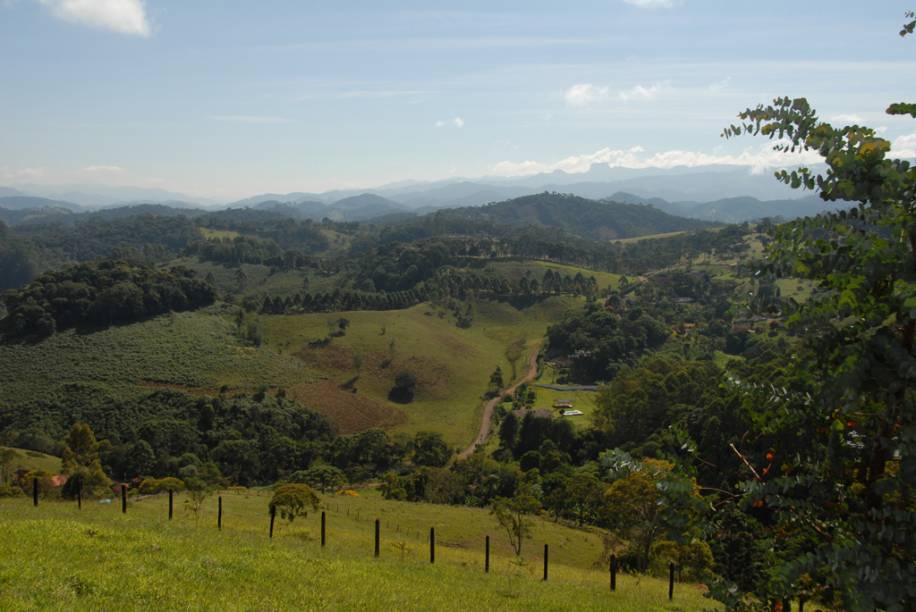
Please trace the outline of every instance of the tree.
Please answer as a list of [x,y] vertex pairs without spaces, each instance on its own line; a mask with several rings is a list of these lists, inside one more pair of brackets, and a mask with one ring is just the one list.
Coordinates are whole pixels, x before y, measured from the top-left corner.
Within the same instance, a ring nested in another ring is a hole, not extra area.
[[506,358],[510,363],[512,371],[512,378],[513,380],[517,378],[517,362],[523,356],[526,343],[526,338],[519,338],[507,347],[505,354]]
[[[774,446],[772,467],[754,469],[754,457],[742,454],[748,466],[740,504],[744,511],[766,516],[764,537],[778,553],[770,580],[755,585],[754,593],[762,600],[802,594],[820,597],[846,609],[913,609],[916,605],[916,532],[914,517],[916,470],[916,356],[914,352],[916,310],[916,169],[909,162],[891,157],[891,143],[868,126],[836,127],[820,119],[806,99],[785,97],[740,113],[741,122],[726,129],[723,135],[758,134],[776,140],[777,151],[814,150],[824,158],[827,170],[819,175],[807,168],[777,172],[777,178],[792,187],[816,190],[825,201],[846,201],[855,207],[777,227],[767,258],[771,270],[814,279],[820,288],[789,321],[802,335],[802,344],[780,384],[789,391],[766,398],[747,390],[747,401],[754,404],[755,436],[765,436]],[[887,114],[916,116],[916,103],[891,103]],[[728,604],[735,600],[724,587],[716,595]],[[913,21],[904,25],[901,35],[911,34]]]
[[639,569],[646,571],[651,561],[651,552],[653,544],[660,539],[684,540],[693,526],[702,502],[695,482],[675,473],[672,464],[659,460],[637,461],[621,451],[612,451],[602,455],[601,464],[613,481],[604,493],[601,511],[605,523],[616,533],[630,542],[631,549],[638,561]]
[[418,466],[444,467],[448,462],[452,454],[452,449],[443,441],[441,433],[435,432],[418,432],[416,435],[412,444],[413,452],[413,462]]
[[312,466],[305,470],[297,471],[290,475],[287,480],[292,483],[297,483],[306,484],[323,493],[333,492],[343,487],[346,483],[346,476],[343,471],[333,466],[321,463]]
[[5,485],[12,476],[11,464],[19,455],[17,451],[9,448],[4,448],[0,447],[0,486]]
[[513,498],[497,497],[492,503],[491,512],[505,531],[516,557],[520,557],[524,538],[530,535],[530,522],[529,515],[536,513],[540,510],[541,505],[532,486],[527,484],[520,486]]
[[388,395],[389,400],[399,403],[405,404],[413,401],[416,387],[418,382],[416,376],[411,373],[406,371],[402,371],[396,375],[394,385]]
[[499,434],[501,445],[513,452],[516,444],[519,428],[518,419],[514,412],[510,411],[506,415],[500,425]]
[[278,514],[291,523],[299,516],[305,516],[310,508],[314,511],[318,509],[320,501],[319,497],[312,488],[304,484],[286,484],[277,487],[269,503],[269,510]]
[[111,483],[101,466],[100,455],[99,451],[100,447],[90,426],[86,423],[76,422],[71,428],[67,436],[63,441],[64,447],[62,461],[62,472],[69,477],[63,491],[64,495],[75,495],[79,486],[85,496],[106,493]]

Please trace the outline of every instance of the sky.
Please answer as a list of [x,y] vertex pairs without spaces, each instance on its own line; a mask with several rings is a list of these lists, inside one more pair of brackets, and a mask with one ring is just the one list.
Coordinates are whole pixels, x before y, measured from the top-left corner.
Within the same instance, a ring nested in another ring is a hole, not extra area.
[[502,2],[239,0],[0,0],[0,185],[96,183],[158,187],[207,198],[230,199],[261,193],[368,187],[396,181],[489,176],[515,176],[558,169],[581,173],[593,163],[638,167],[731,163],[757,170],[778,163],[765,140],[749,138],[725,141],[719,135],[741,109],[784,95],[807,97],[823,117],[837,123],[861,123],[879,128],[899,152],[916,150],[916,123],[883,115],[889,102],[916,99],[916,38],[900,38],[897,33],[912,2],[884,1],[604,0],[600,2]]

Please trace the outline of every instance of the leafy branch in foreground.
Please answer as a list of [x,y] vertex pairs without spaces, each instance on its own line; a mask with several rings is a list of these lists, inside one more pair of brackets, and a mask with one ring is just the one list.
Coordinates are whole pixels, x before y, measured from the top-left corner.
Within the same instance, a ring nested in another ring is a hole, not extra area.
[[[855,207],[779,226],[768,253],[768,265],[776,272],[811,278],[819,285],[812,298],[789,321],[802,338],[802,350],[791,359],[784,384],[795,392],[774,401],[747,389],[745,403],[755,422],[753,436],[771,441],[776,460],[761,477],[745,480],[740,508],[765,526],[761,535],[777,554],[765,584],[758,584],[753,595],[726,588],[715,589],[716,596],[735,608],[800,595],[849,609],[912,609],[916,604],[916,497],[916,357],[914,353],[916,306],[916,171],[908,161],[891,157],[891,143],[866,126],[835,127],[821,120],[805,98],[785,98],[740,113],[741,123],[724,129],[723,136],[762,135],[774,140],[778,152],[815,151],[825,159],[826,171],[818,174],[806,168],[779,171],[776,178],[794,188],[816,189],[825,201],[848,200]],[[888,113],[916,115],[914,104],[893,104]],[[916,20],[906,26],[904,34],[911,32]]]

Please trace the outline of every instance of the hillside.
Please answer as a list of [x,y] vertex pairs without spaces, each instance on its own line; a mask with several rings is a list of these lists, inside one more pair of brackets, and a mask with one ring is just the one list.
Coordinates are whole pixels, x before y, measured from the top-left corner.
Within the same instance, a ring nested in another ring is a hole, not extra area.
[[650,206],[591,200],[571,195],[545,192],[540,194],[525,196],[476,208],[465,208],[443,211],[442,215],[517,227],[531,226],[556,229],[598,240],[605,240],[709,227],[710,223],[671,215]]
[[[325,496],[321,505],[327,516],[327,547],[320,548],[318,513],[311,513],[289,525],[278,519],[273,540],[267,539],[267,495],[261,492],[223,493],[223,530],[215,530],[215,497],[206,499],[198,518],[185,507],[183,496],[176,499],[174,520],[167,521],[167,498],[161,495],[130,502],[126,516],[113,504],[85,503],[81,512],[72,504],[45,500],[35,509],[27,498],[0,500],[0,529],[18,536],[0,541],[0,576],[16,574],[16,589],[0,589],[0,607],[14,609],[71,607],[132,609],[137,608],[208,609],[217,601],[224,609],[466,610],[470,599],[480,609],[597,610],[698,610],[713,607],[698,584],[677,584],[673,602],[667,601],[667,580],[618,574],[616,592],[608,593],[606,567],[592,565],[603,553],[598,533],[572,529],[537,518],[521,567],[512,563],[505,537],[486,510],[381,501],[375,493]],[[485,534],[492,536],[491,573],[483,573],[482,545]],[[426,536],[431,525],[437,529],[436,563],[429,564]],[[541,544],[550,544],[549,581],[541,581]],[[373,558],[373,519],[382,519],[380,557]]]
[[359,195],[344,198],[336,201],[329,207],[328,216],[335,220],[358,221],[405,211],[406,209],[403,205],[375,194],[364,193]]
[[80,210],[80,206],[68,201],[21,195],[13,195],[11,196],[0,197],[0,208],[11,210],[48,209],[61,208],[76,212]]

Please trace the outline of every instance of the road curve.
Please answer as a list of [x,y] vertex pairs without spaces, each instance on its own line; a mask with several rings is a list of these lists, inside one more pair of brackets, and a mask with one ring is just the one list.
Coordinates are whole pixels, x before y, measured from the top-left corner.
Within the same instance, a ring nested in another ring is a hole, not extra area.
[[478,433],[474,441],[465,449],[458,454],[457,459],[464,460],[471,456],[477,447],[484,444],[491,432],[493,412],[505,397],[513,395],[516,390],[520,385],[528,383],[536,379],[538,370],[537,362],[540,346],[533,346],[526,373],[515,381],[508,387],[500,391],[499,395],[491,399],[485,404]]

